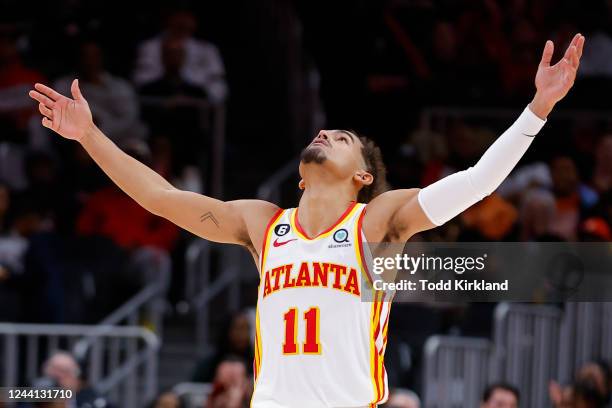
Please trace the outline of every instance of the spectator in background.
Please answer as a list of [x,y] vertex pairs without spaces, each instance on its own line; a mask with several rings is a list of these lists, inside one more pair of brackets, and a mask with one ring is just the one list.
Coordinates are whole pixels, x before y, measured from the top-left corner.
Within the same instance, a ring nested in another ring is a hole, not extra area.
[[406,389],[393,389],[390,393],[387,403],[383,406],[386,408],[420,408],[421,404],[418,395],[411,391]]
[[611,400],[612,384],[612,371],[608,363],[601,360],[587,362],[577,372],[574,382],[570,385],[563,387],[555,381],[551,381],[549,385],[549,395],[555,408],[605,408]]
[[198,156],[204,148],[204,136],[200,130],[202,126],[202,111],[198,103],[204,100],[206,93],[199,87],[181,74],[186,60],[186,52],[184,42],[174,38],[167,38],[161,43],[162,55],[163,73],[158,79],[144,84],[140,90],[143,100],[143,117],[149,124],[155,140],[159,135],[170,135],[169,139],[172,144],[172,149],[177,163],[188,164],[198,164]]
[[179,75],[184,81],[195,85],[203,90],[211,102],[223,102],[227,95],[227,88],[223,63],[217,48],[213,44],[194,38],[197,27],[196,18],[190,11],[178,10],[170,14],[167,18],[163,32],[139,46],[134,81],[139,85],[154,82],[166,75],[168,66],[164,62],[165,44],[171,44],[184,50],[184,63],[180,66]]
[[8,229],[8,222],[7,217],[10,204],[10,190],[8,184],[1,180],[0,181],[0,235],[6,233]]
[[486,387],[483,393],[482,400],[480,407],[483,408],[519,408],[520,394],[518,389],[512,385],[505,383],[495,383]]
[[34,69],[26,67],[21,58],[17,43],[18,35],[16,28],[4,26],[0,28],[0,126],[3,130],[0,135],[0,141],[10,139],[19,143],[27,142],[28,123],[32,115],[37,113],[36,106],[28,100],[28,91],[37,82],[44,82],[44,76]]
[[252,388],[249,380],[247,376],[246,366],[242,360],[229,359],[221,362],[217,368],[211,392],[204,408],[244,408],[248,405],[252,392]]
[[91,108],[94,119],[100,128],[112,140],[118,144],[130,138],[142,138],[145,134],[144,126],[139,120],[139,105],[136,94],[132,86],[128,81],[112,75],[105,70],[103,51],[95,41],[85,41],[80,45],[77,72],[59,79],[54,83],[54,87],[60,92],[69,94],[71,83],[75,76],[79,79],[79,84],[83,93],[86,97]]
[[27,246],[27,241],[23,238],[10,234],[8,219],[8,214],[10,206],[10,191],[7,184],[0,181],[0,321],[15,321],[18,315],[19,305],[19,294],[17,293],[16,286],[17,277],[23,272],[23,255]]
[[606,134],[600,141],[596,149],[595,158],[595,165],[592,183],[592,185],[598,192],[603,193],[612,190],[612,134]]
[[173,391],[167,391],[160,394],[150,406],[152,408],[181,408],[183,405],[179,397]]
[[598,204],[597,213],[600,217],[606,221],[608,226],[612,229],[612,189],[611,189],[601,194],[600,199]]
[[526,18],[521,18],[513,24],[513,29],[506,53],[500,53],[498,62],[502,80],[502,85],[507,97],[511,100],[521,100],[531,93],[533,89],[533,78],[538,66],[539,61],[537,57],[539,44],[539,34],[531,21]]
[[601,29],[589,35],[589,45],[585,50],[581,60],[580,75],[582,77],[607,77],[608,79],[612,78],[612,60],[610,57],[612,54],[612,38],[606,30]]
[[[45,81],[43,75],[36,70],[26,67],[22,60],[18,46],[19,35],[15,27],[1,25],[0,30],[0,175],[12,188],[21,189],[26,187],[26,181],[23,166],[25,156],[26,146],[46,147],[47,141],[46,130],[41,128],[39,120],[35,115],[38,108],[28,100],[27,93],[34,83]],[[40,137],[41,133],[45,137]]]
[[0,234],[0,266],[4,266],[10,275],[21,275],[24,271],[24,256],[28,248],[28,239],[37,233],[45,229],[44,218],[35,199],[32,195],[25,193],[16,195],[10,204],[11,220],[7,230],[4,234]]
[[[78,216],[76,228],[79,235],[86,236],[95,235],[107,237],[114,241],[117,245],[126,249],[134,249],[144,246],[151,246],[169,252],[173,249],[179,235],[179,229],[170,222],[147,211],[113,184],[109,184],[95,192],[86,200],[84,208]],[[150,161],[150,153],[148,147],[142,140],[131,140],[122,149],[147,165]]]
[[605,242],[612,241],[612,235],[609,226],[605,220],[600,217],[590,217],[583,222],[580,226],[579,231],[579,241],[586,242]]
[[460,236],[460,240],[485,241],[499,241],[508,238],[512,233],[518,217],[518,212],[512,204],[501,197],[499,194],[493,193],[480,202],[464,211],[460,216],[463,223],[470,231]]
[[241,361],[248,369],[248,373],[252,375],[252,363],[254,358],[251,341],[250,330],[250,322],[247,314],[242,312],[235,315],[228,320],[229,325],[222,333],[215,352],[200,362],[197,366],[192,377],[192,381],[197,382],[211,382],[219,365],[224,360],[231,358]]
[[528,191],[523,195],[521,200],[520,217],[521,229],[520,240],[525,241],[537,241],[554,234],[552,226],[556,215],[556,205],[554,196],[550,191],[540,188],[536,188]]
[[553,194],[555,196],[556,208],[554,219],[551,226],[553,231],[561,237],[569,241],[574,241],[577,237],[578,227],[586,211],[592,208],[597,204],[598,196],[596,192],[589,187],[581,183],[576,166],[571,157],[563,155],[558,155],[552,159],[549,165],[551,173]]
[[87,408],[91,407],[102,408],[107,408],[110,406],[107,400],[84,382],[81,377],[81,368],[75,358],[70,353],[63,351],[56,351],[47,359],[43,365],[43,377],[38,379],[33,385],[36,389],[38,384],[54,384],[55,387],[72,390],[74,397],[74,402],[70,401],[66,406],[80,408]]
[[146,82],[142,84],[141,93],[146,96],[170,98],[176,98],[181,96],[199,98],[205,97],[206,93],[193,82],[189,78],[185,78],[181,73],[186,63],[186,52],[184,43],[178,39],[168,38],[161,43],[161,62],[163,69],[161,75],[153,80]]

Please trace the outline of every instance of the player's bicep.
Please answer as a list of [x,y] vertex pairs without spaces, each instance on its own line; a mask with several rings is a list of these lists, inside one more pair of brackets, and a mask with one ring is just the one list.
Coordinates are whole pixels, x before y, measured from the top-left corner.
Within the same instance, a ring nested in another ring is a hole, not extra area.
[[192,192],[175,189],[170,189],[163,192],[158,199],[159,203],[156,207],[156,214],[170,221],[180,227],[198,236],[211,241],[245,245],[249,244],[248,235],[241,208],[233,202],[227,202]]
[[368,204],[364,221],[364,231],[368,240],[372,242],[404,242],[416,233],[435,227],[423,211],[418,201],[419,188],[388,191],[375,198],[372,202]]
[[418,196],[419,189],[415,189],[416,191],[408,200],[401,205],[393,216],[390,224],[392,225],[405,227],[401,231],[401,240],[406,241],[413,235],[420,232],[431,229],[436,227],[437,225],[432,222],[423,209],[419,201]]

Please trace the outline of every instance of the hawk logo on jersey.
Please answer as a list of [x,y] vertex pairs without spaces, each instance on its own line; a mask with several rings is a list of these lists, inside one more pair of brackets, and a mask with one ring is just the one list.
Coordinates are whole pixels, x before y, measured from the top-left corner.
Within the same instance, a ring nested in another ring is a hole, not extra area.
[[286,235],[290,230],[290,225],[288,224],[278,224],[274,229],[274,234],[280,237]]

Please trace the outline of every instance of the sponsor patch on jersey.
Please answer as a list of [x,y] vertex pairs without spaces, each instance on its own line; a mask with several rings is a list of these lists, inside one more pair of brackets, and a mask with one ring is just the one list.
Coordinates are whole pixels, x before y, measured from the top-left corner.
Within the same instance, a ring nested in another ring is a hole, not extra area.
[[338,229],[333,235],[333,240],[337,243],[328,245],[328,249],[329,248],[350,247],[352,245],[350,241],[349,240],[349,234],[347,230],[343,228],[342,229]]

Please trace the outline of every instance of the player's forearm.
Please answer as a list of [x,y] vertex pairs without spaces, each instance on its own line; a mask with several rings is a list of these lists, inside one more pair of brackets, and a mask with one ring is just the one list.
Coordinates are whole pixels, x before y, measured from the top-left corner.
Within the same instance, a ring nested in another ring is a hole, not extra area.
[[493,192],[509,174],[522,157],[545,122],[527,107],[518,119],[493,143],[476,164],[468,169],[451,175],[422,189],[417,197],[421,207],[433,224],[441,225]]
[[153,213],[157,213],[157,206],[159,194],[165,190],[172,189],[173,186],[153,170],[124,152],[118,147],[93,124],[80,141],[81,144],[91,157],[115,184],[142,206]]

